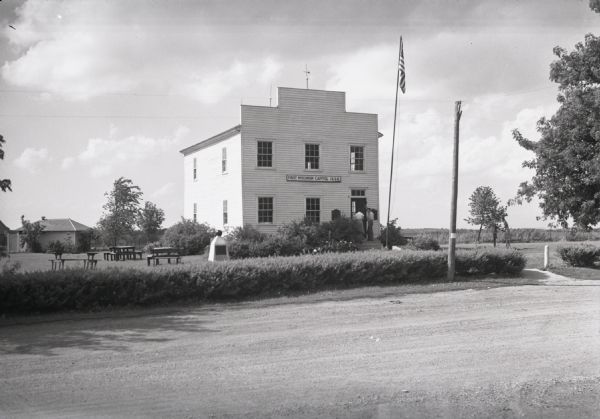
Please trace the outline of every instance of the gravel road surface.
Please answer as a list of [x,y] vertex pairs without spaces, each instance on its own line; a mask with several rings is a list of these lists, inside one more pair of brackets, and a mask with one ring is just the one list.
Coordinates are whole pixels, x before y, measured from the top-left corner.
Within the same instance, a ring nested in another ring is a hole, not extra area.
[[509,417],[600,418],[600,281],[576,281],[550,275],[539,285],[407,295],[399,294],[375,298],[338,299],[333,292],[331,298],[274,300],[236,304],[207,305],[197,308],[119,312],[91,316],[12,319],[0,322],[0,418],[144,417],[149,418],[245,417],[339,417],[362,418],[443,417]]

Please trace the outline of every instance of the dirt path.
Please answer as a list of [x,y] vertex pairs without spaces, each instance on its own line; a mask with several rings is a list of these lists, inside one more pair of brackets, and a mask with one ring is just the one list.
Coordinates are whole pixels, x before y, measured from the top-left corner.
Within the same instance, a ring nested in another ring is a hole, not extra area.
[[558,417],[599,417],[600,407],[600,282],[569,280],[532,271],[530,275],[544,278],[545,285],[393,296],[336,301],[322,298],[315,302],[287,300],[281,304],[276,301],[229,305],[213,305],[167,313],[145,312],[124,316],[0,326],[0,417],[19,418],[42,417],[289,417]]

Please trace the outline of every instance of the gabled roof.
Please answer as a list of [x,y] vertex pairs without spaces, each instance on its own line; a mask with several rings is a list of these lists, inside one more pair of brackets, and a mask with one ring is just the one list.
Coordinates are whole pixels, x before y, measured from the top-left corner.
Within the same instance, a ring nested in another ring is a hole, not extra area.
[[197,143],[196,144],[181,150],[180,151],[184,156],[201,149],[214,144],[232,137],[237,134],[241,132],[241,125],[237,125],[229,129],[214,136]]
[[[40,224],[44,227],[43,232],[66,232],[85,231],[91,228],[69,218],[65,219],[45,219],[39,220]],[[22,231],[24,227],[21,227],[15,230],[18,231]]]
[[1,220],[0,223],[0,233],[5,232],[3,233],[9,232],[11,231],[9,227],[7,227]]

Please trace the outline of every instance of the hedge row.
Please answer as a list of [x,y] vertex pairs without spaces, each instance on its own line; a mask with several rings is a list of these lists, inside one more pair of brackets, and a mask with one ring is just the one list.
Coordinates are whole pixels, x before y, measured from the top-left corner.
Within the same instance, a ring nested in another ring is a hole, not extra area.
[[[428,251],[403,251],[397,252],[372,251],[365,252],[238,260],[224,263],[211,263],[175,268],[159,268],[155,270],[118,268],[92,271],[73,269],[61,271],[18,273],[9,273],[0,278],[0,313],[46,312],[64,310],[86,310],[115,306],[160,304],[178,301],[210,301],[280,295],[298,292],[311,292],[321,289],[423,282],[445,278],[447,268],[446,255],[440,252]],[[479,252],[457,252],[457,274],[462,276],[490,274],[518,275],[525,265],[525,258],[518,252],[494,250]]]

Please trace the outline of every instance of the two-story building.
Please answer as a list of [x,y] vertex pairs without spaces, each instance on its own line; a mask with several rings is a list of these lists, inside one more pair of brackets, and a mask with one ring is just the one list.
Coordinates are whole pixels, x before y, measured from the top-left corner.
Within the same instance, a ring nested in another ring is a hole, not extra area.
[[[277,107],[241,105],[241,124],[180,151],[184,157],[184,217],[225,229],[249,224],[263,232],[273,232],[284,223],[305,218],[318,222],[330,221],[338,213],[349,216],[360,210],[365,215],[366,207],[379,210],[378,159],[378,123],[377,114],[346,112],[344,92],[279,87]],[[379,223],[375,220],[374,231],[379,232]]]

